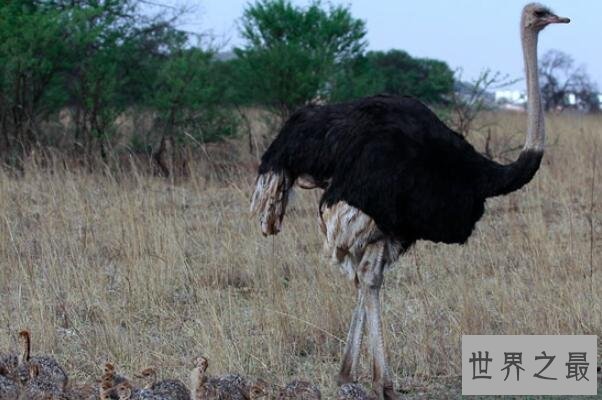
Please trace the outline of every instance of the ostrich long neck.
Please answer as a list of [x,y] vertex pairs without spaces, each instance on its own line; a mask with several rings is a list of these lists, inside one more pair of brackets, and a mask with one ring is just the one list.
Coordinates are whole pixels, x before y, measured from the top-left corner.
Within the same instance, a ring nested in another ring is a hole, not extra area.
[[544,121],[538,77],[537,50],[538,32],[527,27],[521,22],[522,29],[521,34],[525,66],[528,96],[528,102],[527,106],[528,118],[527,136],[524,147],[517,160],[510,164],[503,166],[498,164],[490,177],[490,183],[487,187],[486,193],[487,197],[503,195],[519,189],[531,180],[539,168],[543,154],[545,142],[545,132]]
[[21,351],[18,358],[19,364],[22,364],[29,361],[30,360],[31,344],[31,340],[29,332],[25,331],[20,332]]
[[195,367],[192,371],[190,375],[191,387],[191,396],[192,400],[197,400],[201,398],[204,391],[203,385],[207,382],[208,379],[206,373],[205,375],[205,370],[200,367]]
[[545,144],[545,130],[539,83],[537,52],[538,33],[534,31],[523,28],[522,35],[522,42],[525,66],[527,88],[528,100],[527,107],[528,119],[527,136],[524,148],[525,150],[529,149],[542,152]]

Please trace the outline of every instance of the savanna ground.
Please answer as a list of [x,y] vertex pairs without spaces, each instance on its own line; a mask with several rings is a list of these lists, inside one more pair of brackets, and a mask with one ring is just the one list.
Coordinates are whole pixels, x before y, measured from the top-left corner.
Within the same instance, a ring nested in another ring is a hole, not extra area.
[[[207,163],[193,165],[191,176],[174,182],[135,169],[126,173],[108,169],[92,173],[81,168],[41,167],[32,159],[21,176],[0,170],[0,352],[16,348],[15,333],[26,326],[34,335],[34,352],[52,353],[65,365],[74,380],[94,381],[100,374],[99,364],[110,359],[129,375],[147,366],[160,366],[160,375],[187,379],[192,357],[206,354],[213,374],[235,371],[281,384],[297,376],[320,384],[325,398],[333,398],[335,378],[355,297],[354,288],[322,255],[322,238],[316,222],[317,192],[300,192],[285,219],[284,231],[273,239],[261,237],[256,220],[249,215],[248,204],[255,173],[248,168],[248,155],[246,159],[220,171]],[[412,398],[459,398],[460,350],[461,334],[594,334],[602,337],[602,204],[602,117],[564,115],[548,117],[549,147],[540,171],[529,186],[509,196],[488,200],[486,213],[465,247],[419,242],[387,274],[383,292],[386,341],[395,382]],[[524,138],[525,115],[516,114],[491,115],[494,152],[520,145]],[[480,149],[484,148],[485,137],[475,133],[468,138]],[[360,380],[370,382],[368,363],[364,361]],[[505,154],[512,160],[517,152]]]

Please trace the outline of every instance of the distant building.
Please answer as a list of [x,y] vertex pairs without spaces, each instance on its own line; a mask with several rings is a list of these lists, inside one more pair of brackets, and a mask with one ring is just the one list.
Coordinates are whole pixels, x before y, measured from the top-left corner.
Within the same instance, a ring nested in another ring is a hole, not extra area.
[[496,90],[495,93],[495,103],[501,104],[524,105],[527,101],[527,95],[523,91],[515,90]]
[[566,101],[566,105],[569,106],[575,107],[577,104],[577,98],[575,94],[573,93],[567,93],[565,101]]
[[589,95],[589,98],[582,98],[579,93],[571,92],[567,92],[564,96],[563,100],[561,105],[557,106],[557,111],[561,111],[565,109],[569,109],[583,112],[587,112],[599,110],[602,108],[602,94],[597,94],[593,93]]
[[455,94],[460,101],[470,104],[476,101],[483,102],[487,107],[491,107],[495,105],[495,98],[494,93],[488,91],[484,91],[480,88],[475,86],[473,83],[460,81],[455,81],[454,86]]
[[522,112],[524,112],[527,101],[527,96],[525,92],[517,90],[498,90],[494,92],[495,98],[495,104],[501,109]]
[[[498,90],[494,92],[496,106],[503,110],[525,111],[527,100],[528,98],[525,92],[517,90]],[[565,94],[562,107],[557,110],[570,109],[584,111],[586,112],[590,110],[591,104],[589,105],[580,100],[577,93],[569,92]],[[602,92],[594,96],[598,103],[598,109],[602,109]]]

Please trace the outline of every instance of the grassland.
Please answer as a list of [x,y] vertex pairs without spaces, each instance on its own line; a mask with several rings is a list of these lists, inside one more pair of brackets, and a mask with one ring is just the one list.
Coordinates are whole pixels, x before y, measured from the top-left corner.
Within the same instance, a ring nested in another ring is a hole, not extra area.
[[[194,163],[190,178],[175,182],[135,170],[126,173],[108,169],[94,173],[77,168],[41,167],[32,159],[20,178],[0,169],[0,352],[15,348],[15,332],[27,326],[34,334],[34,351],[54,353],[76,380],[93,380],[99,376],[99,364],[110,358],[129,374],[151,365],[159,366],[161,375],[186,379],[192,357],[202,353],[210,359],[213,373],[236,371],[281,383],[298,376],[319,383],[327,397],[335,391],[334,378],[354,300],[354,288],[322,255],[322,238],[315,219],[318,192],[300,192],[285,220],[284,231],[274,239],[261,237],[256,221],[248,214],[248,202],[253,178],[248,155],[229,161],[228,173],[217,174],[212,162]],[[541,169],[532,183],[517,193],[488,201],[486,213],[466,246],[449,246],[420,242],[387,275],[383,292],[385,332],[390,361],[399,386],[413,393],[427,393],[446,379],[456,380],[460,372],[460,340],[462,334],[596,334],[602,337],[602,203],[602,117],[561,115],[548,117],[549,146]],[[490,115],[494,153],[519,145],[523,139],[525,115]],[[482,150],[485,137],[475,133],[468,138]],[[369,369],[362,370],[362,381],[369,382]],[[505,154],[512,160],[516,151]]]

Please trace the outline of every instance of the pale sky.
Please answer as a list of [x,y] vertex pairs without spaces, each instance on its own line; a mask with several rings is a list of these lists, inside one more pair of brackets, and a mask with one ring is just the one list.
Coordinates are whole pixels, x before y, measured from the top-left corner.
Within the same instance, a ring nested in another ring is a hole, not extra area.
[[[367,22],[368,48],[376,50],[402,49],[414,56],[436,58],[447,62],[452,69],[462,68],[464,78],[475,78],[485,67],[519,78],[524,77],[518,27],[521,7],[528,2],[517,0],[350,0],[345,1],[333,0],[329,3],[350,5],[353,16]],[[550,25],[540,36],[540,55],[548,49],[557,49],[570,54],[578,65],[583,64],[594,81],[602,88],[602,0],[545,0],[544,4],[549,5],[558,15],[572,18],[570,25]],[[181,27],[190,31],[215,34],[221,43],[226,43],[224,50],[243,43],[238,33],[237,24],[248,0],[162,0],[163,4],[191,6],[194,11],[183,19]],[[293,0],[293,4],[306,5],[309,0]],[[525,85],[521,82],[514,86],[520,89]]]

